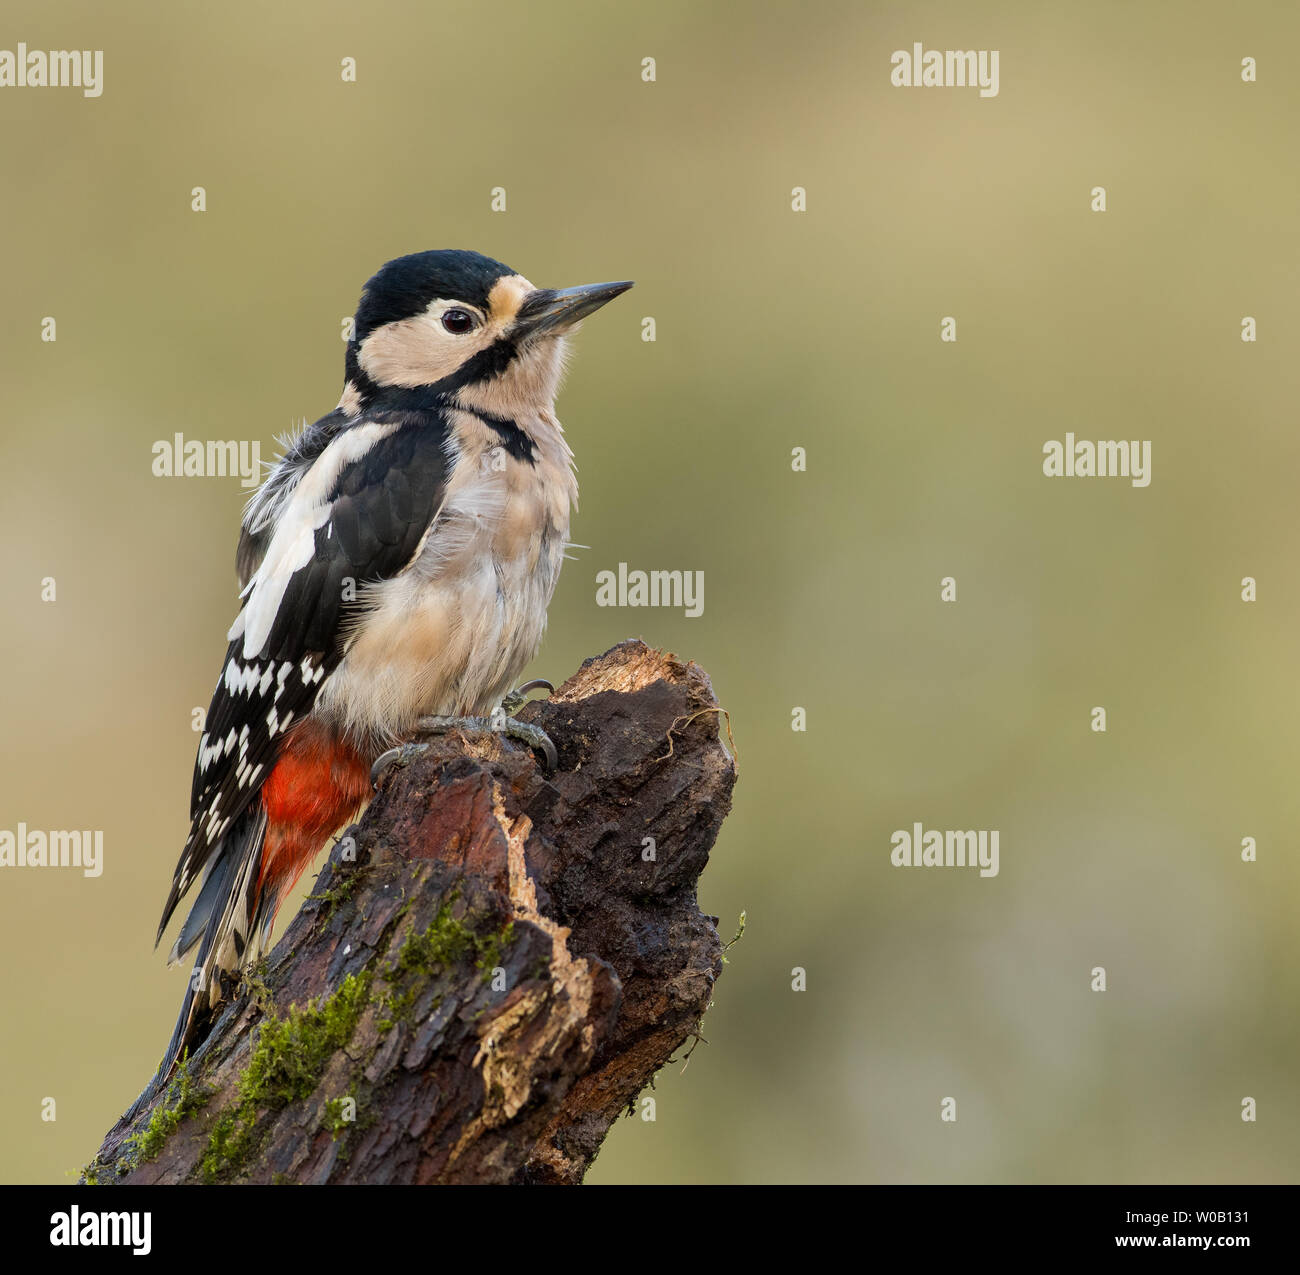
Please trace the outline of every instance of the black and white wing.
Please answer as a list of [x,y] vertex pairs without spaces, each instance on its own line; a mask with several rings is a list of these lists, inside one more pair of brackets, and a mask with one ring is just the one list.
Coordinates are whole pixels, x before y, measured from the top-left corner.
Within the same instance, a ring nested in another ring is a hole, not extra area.
[[403,412],[364,418],[335,436],[285,494],[243,594],[244,605],[229,633],[230,643],[201,737],[193,780],[190,833],[176,869],[158,933],[160,937],[177,904],[259,792],[274,765],[282,735],[310,712],[322,683],[340,663],[362,585],[397,576],[413,562],[440,509],[447,481],[446,424],[438,415]]

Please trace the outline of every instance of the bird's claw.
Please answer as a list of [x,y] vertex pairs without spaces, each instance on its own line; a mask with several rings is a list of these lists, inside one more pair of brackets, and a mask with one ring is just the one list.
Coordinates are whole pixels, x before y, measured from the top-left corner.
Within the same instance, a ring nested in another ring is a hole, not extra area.
[[532,749],[541,752],[544,758],[547,772],[554,772],[558,765],[558,755],[555,745],[547,734],[541,727],[506,716],[503,733],[526,744]]
[[547,734],[539,727],[516,719],[499,710],[490,717],[470,716],[438,716],[419,719],[415,725],[419,734],[437,734],[459,731],[482,734],[499,733],[517,740],[542,753],[548,771],[554,771],[558,764],[557,750]]
[[[417,734],[440,734],[458,730],[481,734],[497,732],[520,741],[543,755],[548,773],[558,767],[558,753],[551,739],[540,727],[517,720],[513,715],[527,702],[528,695],[534,691],[545,690],[549,695],[555,691],[553,685],[545,679],[534,679],[521,685],[503,698],[500,708],[489,717],[471,716],[436,716],[419,719],[416,723]],[[428,744],[409,742],[383,752],[373,763],[370,774],[372,788],[377,789],[385,773],[395,764],[406,765],[427,750]]]
[[409,742],[385,751],[373,763],[370,773],[370,781],[373,789],[377,790],[384,775],[394,764],[406,765],[427,750],[428,744]]
[[513,690],[502,699],[501,707],[508,717],[512,717],[527,701],[528,695],[535,690],[545,690],[548,695],[553,694],[555,689],[551,683],[544,679],[533,679]]

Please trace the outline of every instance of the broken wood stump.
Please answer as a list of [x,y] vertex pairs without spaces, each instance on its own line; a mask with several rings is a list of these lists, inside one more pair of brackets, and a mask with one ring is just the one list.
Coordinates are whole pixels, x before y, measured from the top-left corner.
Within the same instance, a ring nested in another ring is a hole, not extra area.
[[703,669],[629,640],[585,664],[548,700],[531,703],[518,715],[549,732],[560,763],[548,776],[532,753],[501,737],[434,737],[422,755],[389,771],[367,812],[334,846],[313,892],[286,933],[183,1068],[110,1131],[82,1179],[102,1183],[578,1183],[614,1122],[678,1049],[697,1034],[723,963],[716,920],[698,911],[696,887],[730,803],[736,768],[719,740],[721,711]]

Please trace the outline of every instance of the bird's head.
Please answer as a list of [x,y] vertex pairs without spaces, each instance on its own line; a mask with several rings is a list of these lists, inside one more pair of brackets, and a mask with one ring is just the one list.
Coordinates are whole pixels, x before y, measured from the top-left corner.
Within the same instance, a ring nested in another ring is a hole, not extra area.
[[558,290],[538,288],[503,263],[468,250],[437,250],[403,256],[387,263],[367,283],[357,310],[346,360],[347,384],[341,406],[352,413],[376,403],[397,405],[434,394],[505,417],[551,405],[562,370],[565,334],[579,321],[631,287],[631,282],[602,283]]

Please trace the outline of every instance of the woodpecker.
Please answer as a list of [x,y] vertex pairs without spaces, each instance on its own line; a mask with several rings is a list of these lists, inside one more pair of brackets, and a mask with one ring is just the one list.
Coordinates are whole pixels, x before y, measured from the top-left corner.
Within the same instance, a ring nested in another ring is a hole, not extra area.
[[[198,946],[192,977],[158,1077],[170,1076],[183,1052],[200,1042],[246,966],[264,951],[280,904],[330,835],[354,818],[370,796],[372,768],[412,735],[459,725],[482,728],[487,713],[520,702],[506,694],[540,645],[578,494],[572,454],[553,409],[570,333],[577,322],[632,286],[628,280],[556,290],[537,287],[504,264],[469,250],[434,250],[386,263],[365,285],[346,347],[344,392],[336,408],[291,439],[246,508],[235,561],[242,600],[199,744],[192,785],[190,830],[163,909],[158,941],[183,896],[202,882],[168,958],[173,965]],[[538,728],[507,719],[505,729],[554,757],[554,748]]]

